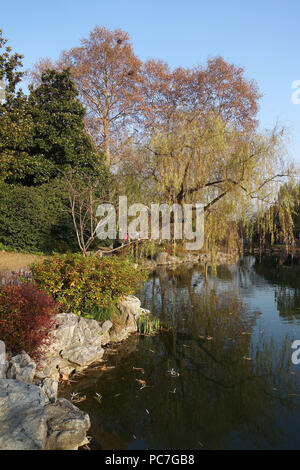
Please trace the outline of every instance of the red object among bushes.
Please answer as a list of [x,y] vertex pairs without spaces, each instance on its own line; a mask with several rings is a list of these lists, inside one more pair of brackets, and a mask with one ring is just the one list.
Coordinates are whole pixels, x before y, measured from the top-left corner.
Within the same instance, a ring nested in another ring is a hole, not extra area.
[[55,324],[56,302],[49,296],[31,284],[15,286],[15,285],[2,287],[0,291],[0,340],[5,342],[7,351],[11,351],[14,355],[24,350],[34,359],[38,361],[43,352],[44,348],[51,343],[49,333]]

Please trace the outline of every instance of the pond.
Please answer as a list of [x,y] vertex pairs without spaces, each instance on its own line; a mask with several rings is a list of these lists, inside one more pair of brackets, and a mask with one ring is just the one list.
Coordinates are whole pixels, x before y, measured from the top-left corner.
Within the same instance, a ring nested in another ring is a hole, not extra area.
[[[291,341],[300,338],[300,267],[295,265],[279,265],[273,260],[265,259],[260,262],[253,257],[246,257],[235,266],[220,266],[205,279],[201,265],[181,266],[175,269],[160,268],[153,273],[138,294],[144,307],[148,308],[161,320],[164,330],[154,336],[133,335],[119,348],[109,352],[104,367],[89,370],[83,377],[62,388],[60,395],[70,399],[71,392],[86,396],[86,400],[76,405],[89,413],[92,424],[89,434],[93,437],[90,448],[98,449],[300,449],[300,365],[291,364]],[[98,402],[95,394],[100,394],[102,398]]]

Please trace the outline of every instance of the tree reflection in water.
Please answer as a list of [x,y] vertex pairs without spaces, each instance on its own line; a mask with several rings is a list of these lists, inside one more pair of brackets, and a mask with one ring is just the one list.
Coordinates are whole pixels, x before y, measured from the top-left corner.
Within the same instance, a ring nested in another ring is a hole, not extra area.
[[254,266],[255,272],[272,284],[276,286],[275,293],[275,297],[280,315],[288,320],[296,319],[300,320],[300,268],[299,261],[288,258],[284,263],[278,258],[264,257],[263,262],[259,263],[257,259]]
[[[92,373],[73,387],[72,391],[80,391],[87,395],[87,400],[79,405],[90,412],[93,425],[91,432],[96,448],[194,449],[201,448],[259,448],[280,447],[285,437],[285,422],[283,417],[298,410],[297,392],[297,377],[290,374],[290,344],[288,336],[279,347],[273,340],[267,340],[263,333],[257,334],[254,342],[252,333],[256,327],[258,313],[249,311],[240,296],[236,285],[232,282],[233,276],[230,268],[218,270],[217,278],[211,278],[209,285],[205,284],[201,267],[181,267],[174,270],[158,269],[145,284],[142,294],[144,305],[161,318],[165,330],[153,337],[140,337],[135,346],[120,359],[119,354],[110,356],[109,362],[117,367],[108,372]],[[97,405],[93,397],[96,391],[102,394],[102,406]],[[147,387],[140,390],[136,379],[142,379],[147,381]],[[239,274],[240,278],[252,267],[243,266]],[[180,374],[174,378],[169,372],[172,368]],[[134,368],[143,368],[143,373]]]

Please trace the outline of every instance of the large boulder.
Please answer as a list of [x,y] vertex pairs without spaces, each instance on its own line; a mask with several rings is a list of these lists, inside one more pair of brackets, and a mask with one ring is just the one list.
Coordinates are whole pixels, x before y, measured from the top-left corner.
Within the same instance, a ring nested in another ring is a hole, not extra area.
[[86,345],[93,345],[101,348],[101,341],[102,329],[100,325],[96,320],[83,318],[71,313],[64,313],[56,315],[57,327],[53,330],[52,335],[54,342],[51,348],[55,351],[67,350],[69,348],[74,348],[75,346]]
[[37,386],[20,381],[11,379],[0,379],[0,450],[40,450],[44,448],[47,434],[46,416],[44,411],[45,399],[43,392]]
[[127,295],[129,296],[124,296],[122,300],[119,302],[118,307],[122,315],[126,316],[131,314],[135,317],[140,314],[139,313],[141,305],[141,301],[136,297],[132,295]]
[[66,399],[60,398],[54,403],[47,402],[45,391],[49,394],[57,393],[56,385],[49,382],[42,387],[13,379],[0,379],[0,450],[76,450],[81,446],[88,443],[86,433],[90,426],[90,420],[88,414],[82,411]]
[[47,436],[45,448],[47,450],[77,450],[79,446],[83,446],[89,442],[85,434],[90,427],[90,420],[88,414],[80,410],[70,402],[63,398],[59,398],[55,404],[47,405],[45,407],[47,427]]
[[137,332],[137,320],[138,316],[142,313],[141,305],[141,301],[136,297],[131,295],[127,295],[118,303],[118,308],[120,312],[120,316],[114,324],[110,331],[110,342],[119,342],[124,340],[132,333]]
[[76,368],[74,364],[72,365],[66,361],[61,358],[58,354],[55,354],[52,350],[52,353],[46,354],[42,360],[40,360],[37,372],[36,373],[36,378],[42,380],[48,377],[54,380],[58,381],[62,375],[66,377],[70,375]]
[[88,344],[87,346],[81,345],[64,349],[61,353],[62,358],[67,360],[72,363],[79,366],[85,367],[100,360],[104,354],[104,350],[100,346]]
[[56,328],[50,333],[53,341],[42,361],[40,368],[37,374],[39,378],[50,377],[55,380],[58,380],[60,376],[66,378],[76,370],[81,370],[101,360],[104,352],[102,345],[102,338],[106,339],[108,329],[103,330],[100,324],[96,320],[83,318],[71,313],[64,313],[56,315]]

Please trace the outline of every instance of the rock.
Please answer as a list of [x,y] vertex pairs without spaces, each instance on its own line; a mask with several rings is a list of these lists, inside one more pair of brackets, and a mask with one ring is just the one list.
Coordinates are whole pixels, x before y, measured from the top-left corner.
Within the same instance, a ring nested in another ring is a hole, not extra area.
[[72,366],[71,364],[65,361],[61,361],[59,368],[59,372],[63,380],[67,380],[71,374],[77,370],[79,369],[73,364]]
[[20,380],[25,382],[32,383],[35,373],[36,369],[36,365],[35,363],[26,352],[23,351],[22,353],[15,356],[11,358],[8,364],[6,374],[7,379],[13,379]]
[[55,342],[53,343],[52,347],[54,351],[60,351],[70,347],[81,345],[88,345],[88,344],[101,346],[101,336],[102,330],[100,325],[96,320],[83,318],[71,313],[56,314],[56,320],[59,324],[57,328],[53,330],[52,336]]
[[39,373],[40,378],[47,376],[57,380],[60,375],[66,380],[71,373],[78,369],[87,367],[93,363],[101,360],[104,352],[102,345],[102,338],[108,342],[108,338],[103,338],[109,329],[110,325],[105,325],[105,331],[96,320],[83,318],[71,313],[56,314],[57,327],[50,333],[54,340],[43,359],[43,364]]
[[66,360],[64,360],[57,352],[56,354],[52,352],[51,355],[46,354],[43,359],[39,365],[39,370],[36,374],[36,377],[40,379],[44,379],[47,377],[58,381],[62,374],[69,376],[74,372],[76,368],[75,364],[71,364]]
[[101,326],[102,329],[101,342],[102,347],[110,342],[110,331],[113,326],[112,322],[109,320],[104,321]]
[[61,352],[61,356],[65,359],[72,363],[76,364],[80,366],[87,366],[93,363],[98,361],[103,357],[104,351],[100,343],[100,346],[95,345],[91,345],[85,346],[84,345],[66,349]]
[[167,258],[167,262],[170,264],[175,264],[180,263],[183,261],[178,257],[169,255]]
[[69,314],[65,313],[56,315],[56,327],[52,330],[51,334],[53,341],[40,363],[36,376],[38,379],[43,380],[47,377],[57,381],[61,378],[66,381],[74,371],[81,371],[93,364],[98,362],[102,359],[104,352],[103,346],[111,342],[120,342],[127,338],[129,334],[137,331],[137,325],[136,318],[144,311],[140,308],[141,302],[137,297],[129,295],[124,297],[119,303],[120,316],[114,324],[109,320],[100,323],[95,320],[83,318],[71,313]]
[[108,330],[106,333],[101,336],[101,345],[104,346],[106,345],[111,341],[110,337],[110,333]]
[[130,295],[125,297],[118,303],[118,308],[120,311],[120,316],[113,326],[110,331],[110,342],[119,342],[125,340],[129,334],[137,331],[137,327],[136,318],[139,315],[141,302],[137,297]]
[[90,420],[88,414],[78,409],[77,407],[67,400],[63,398],[59,398],[55,404],[46,405],[45,409],[47,428],[47,435],[45,447],[46,450],[76,450],[81,446],[87,444],[88,440],[86,436],[86,432],[90,427]]
[[124,320],[125,329],[127,333],[133,333],[137,331],[137,325],[136,318],[140,309],[138,309],[136,313],[137,314],[127,313],[129,314],[123,313],[121,318],[122,324]]
[[46,404],[46,400],[42,388],[47,389],[50,393],[55,393],[56,386],[52,383],[43,384],[41,388],[35,385],[12,379],[0,379],[0,450],[41,450],[45,449],[52,450],[76,450],[78,447],[87,443],[86,431],[90,428],[89,416],[67,400],[62,398],[58,399],[55,404],[50,403]]
[[168,253],[166,252],[163,252],[155,254],[154,259],[158,265],[161,264],[166,264],[168,261]]
[[103,322],[101,326],[102,330],[102,334],[104,334],[108,332],[112,327],[113,325],[111,321],[109,320],[107,320]]
[[139,313],[140,315],[144,315],[146,316],[151,315],[151,311],[147,309],[143,308],[140,308],[140,312]]
[[5,378],[6,378],[6,376],[7,364],[0,364],[0,379]]
[[45,444],[47,432],[45,412],[44,413],[45,398],[43,393],[37,386],[17,380],[9,379],[0,379],[0,450],[42,450]]
[[6,346],[4,342],[5,341],[0,340],[0,378],[6,378],[7,363],[6,356]]
[[124,326],[125,325],[121,325],[115,324],[113,328],[110,333],[110,342],[116,343],[114,342],[120,342],[124,340],[128,337],[129,333]]
[[58,381],[60,377],[60,374],[57,365],[57,361],[61,362],[60,358],[59,357],[55,359],[54,356],[51,361],[51,358],[45,358],[39,362],[39,365],[35,375],[36,378],[42,380],[48,377],[54,380]]
[[134,316],[138,315],[140,309],[141,303],[141,302],[137,297],[130,295],[129,296],[125,296],[118,304],[118,308],[122,314],[126,315],[131,314]]
[[128,337],[130,333],[136,332],[138,328],[137,325],[137,319],[139,315],[150,312],[141,308],[141,301],[137,297],[130,295],[131,296],[126,296],[119,302],[118,307],[120,311],[121,315],[115,323],[110,331],[110,342],[120,342],[124,340]]
[[42,381],[40,381],[39,386],[45,396],[46,402],[55,403],[55,402],[57,398],[58,388],[58,382],[48,377],[49,378],[46,378]]

